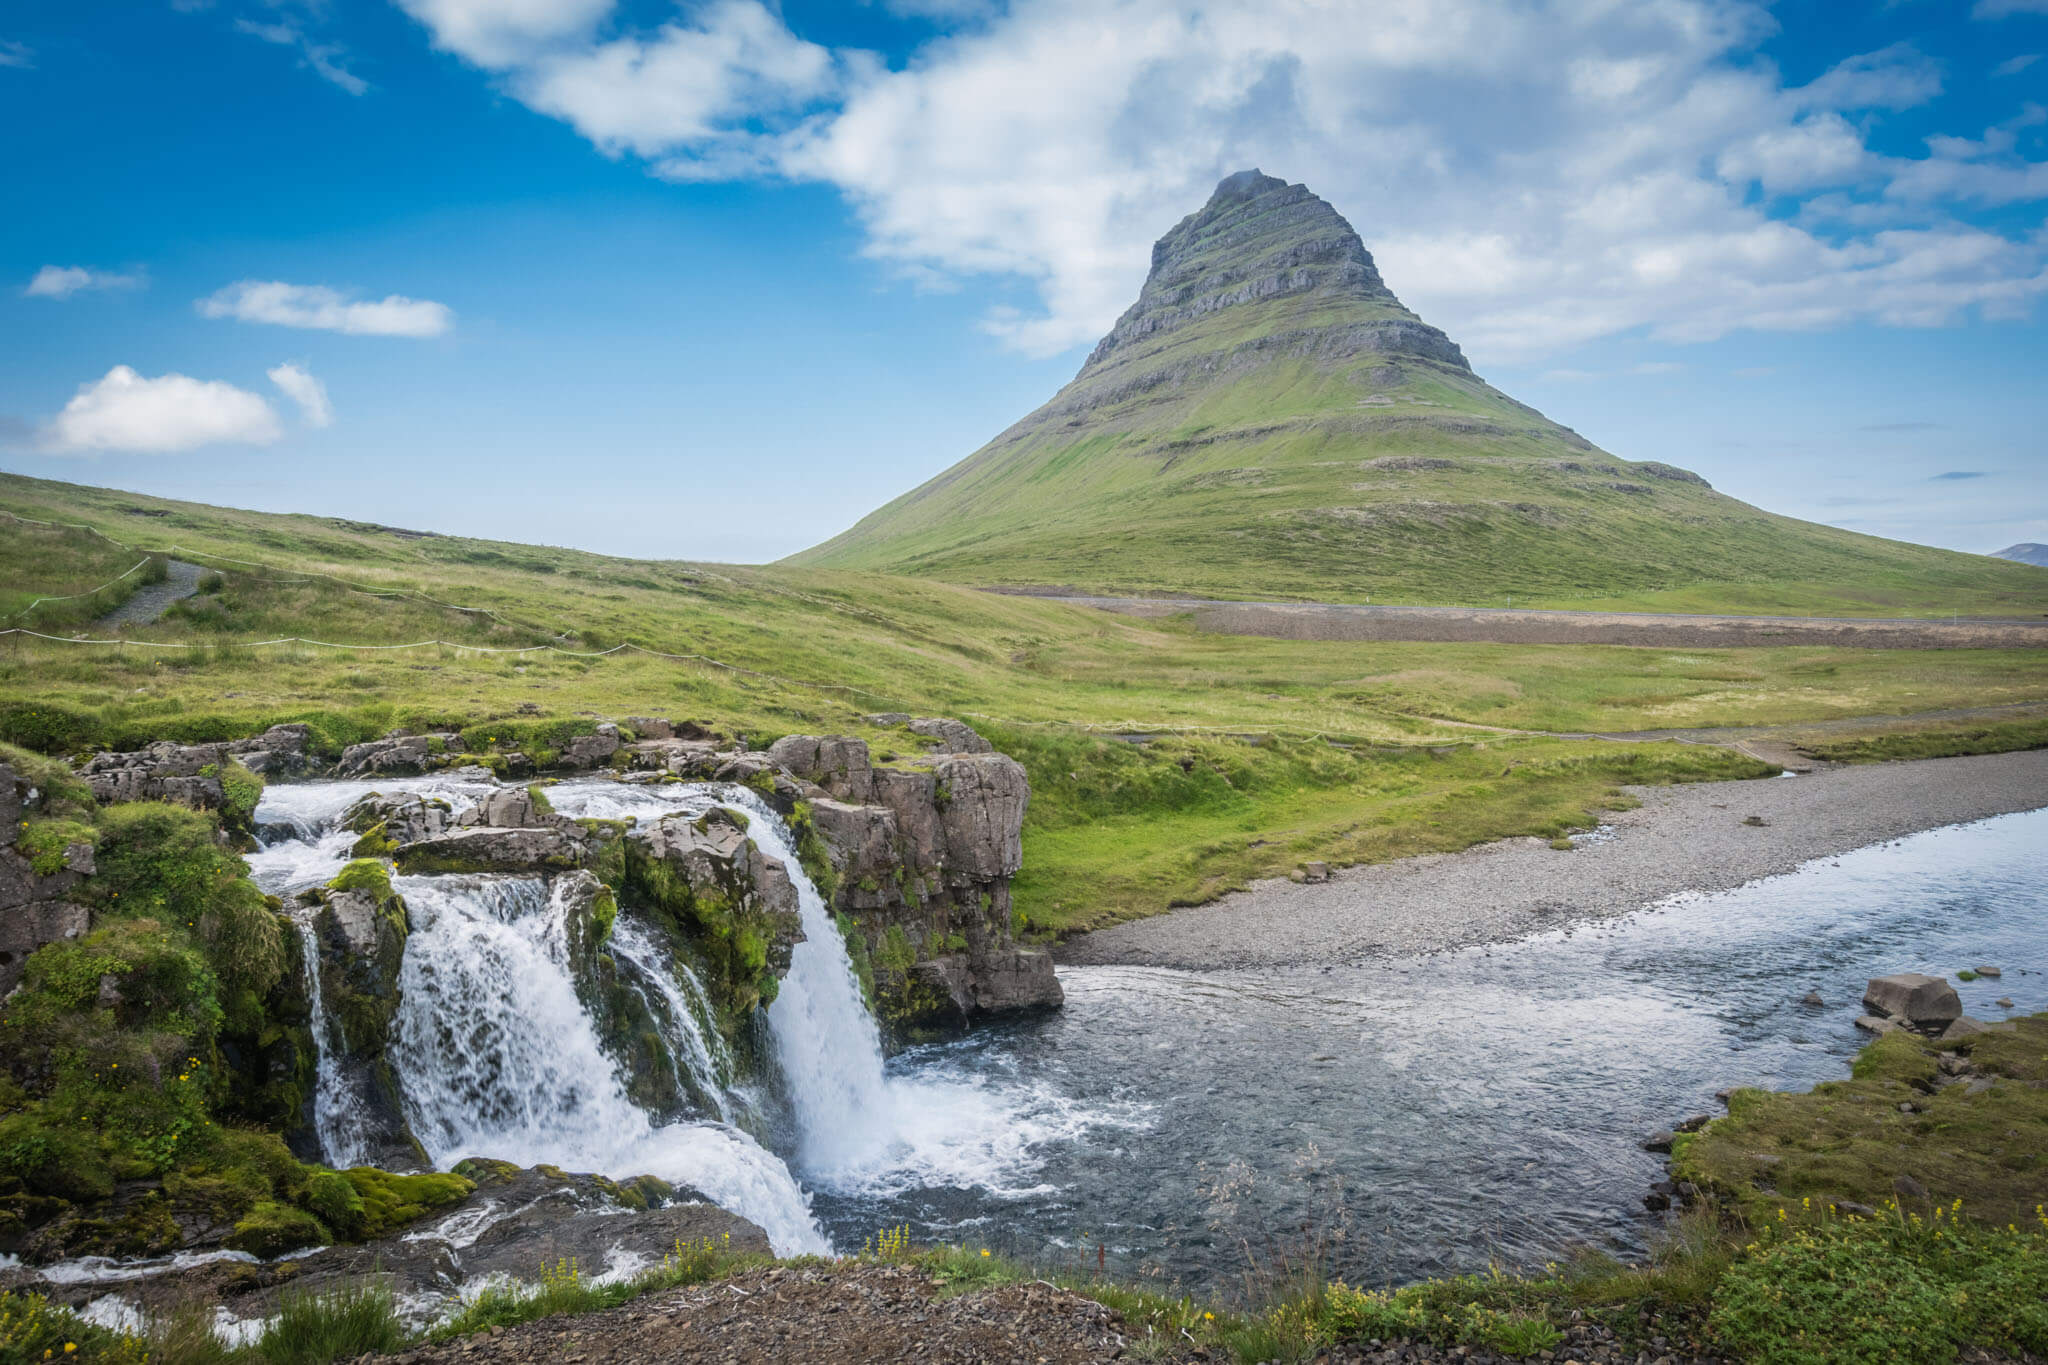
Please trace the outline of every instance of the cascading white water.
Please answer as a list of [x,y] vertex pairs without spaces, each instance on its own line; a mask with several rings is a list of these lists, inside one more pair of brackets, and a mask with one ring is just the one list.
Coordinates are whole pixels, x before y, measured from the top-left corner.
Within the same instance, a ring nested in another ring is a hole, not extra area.
[[[692,1188],[761,1226],[781,1254],[828,1251],[806,1195],[782,1161],[727,1122],[658,1123],[632,1100],[576,990],[563,906],[539,877],[439,876],[397,878],[411,922],[390,1051],[408,1121],[437,1167],[471,1156],[553,1164],[620,1177],[649,1174]],[[588,778],[550,787],[550,802],[563,815],[613,819],[695,814],[720,804],[744,811],[755,847],[784,864],[797,891],[804,933],[768,1018],[805,1178],[840,1192],[879,1194],[919,1187],[979,1187],[999,1196],[1031,1193],[1036,1146],[1071,1120],[1049,1126],[1026,1112],[1035,1101],[979,1079],[928,1074],[914,1080],[886,1076],[879,1037],[833,917],[800,866],[786,825],[753,791],[727,785],[634,785]],[[260,824],[291,831],[249,857],[253,874],[266,891],[287,896],[330,879],[346,863],[355,835],[336,826],[348,805],[373,790],[445,798],[458,813],[495,785],[476,780],[429,777],[271,787],[257,813]],[[647,1002],[672,1059],[724,1118],[755,1111],[751,1099],[731,1086],[731,1063],[689,966],[628,910],[616,921],[608,950]],[[348,1093],[328,1055],[337,1049],[314,970],[309,981],[322,1059],[315,1125],[330,1161],[351,1160],[360,1150]]]
[[863,997],[843,938],[823,900],[801,867],[781,818],[755,794],[736,787],[730,797],[748,810],[748,836],[763,853],[784,863],[797,890],[804,940],[795,947],[790,968],[768,1013],[777,1054],[800,1130],[799,1160],[805,1169],[822,1173],[865,1162],[895,1138],[879,1031]]
[[[721,1120],[730,1123],[734,1118],[730,1095],[731,1065],[722,1043],[714,1045],[715,1032],[708,1035],[704,1024],[710,1013],[702,987],[691,968],[632,919],[622,916],[615,922],[609,943],[615,957],[633,968],[636,990],[641,982],[655,991],[665,1010],[667,1027],[665,1038],[678,1085],[687,1089],[684,1072],[697,1081]],[[653,1011],[653,1001],[645,1001]]]
[[309,1027],[316,1044],[317,1066],[313,1107],[315,1132],[327,1163],[339,1169],[365,1164],[368,1160],[354,1094],[342,1076],[335,1058],[338,1048],[326,1008],[319,970],[320,947],[311,921],[302,918],[298,923],[309,1002]]
[[742,1132],[723,1125],[684,1123],[657,1126],[627,1095],[576,993],[568,964],[562,905],[538,878],[404,877],[394,884],[406,900],[413,926],[400,976],[401,1005],[394,1025],[392,1054],[413,1131],[438,1167],[482,1153],[523,1165],[549,1163],[622,1176],[644,1173],[697,1188],[718,1204],[760,1225],[781,1255],[829,1250],[803,1194],[782,1163]]

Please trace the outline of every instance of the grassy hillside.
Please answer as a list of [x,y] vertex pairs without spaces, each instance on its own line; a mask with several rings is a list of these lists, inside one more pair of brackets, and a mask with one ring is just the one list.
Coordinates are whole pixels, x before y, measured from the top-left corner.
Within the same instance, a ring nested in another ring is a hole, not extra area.
[[[1791,649],[1677,652],[1613,647],[1333,644],[1201,635],[1174,621],[1150,622],[906,577],[622,560],[568,550],[406,533],[323,518],[245,512],[0,475],[0,513],[90,526],[130,548],[81,532],[52,538],[25,576],[62,586],[156,550],[217,568],[219,585],[109,645],[11,635],[0,643],[0,738],[47,751],[248,733],[281,720],[310,720],[331,748],[399,726],[581,724],[638,713],[693,719],[760,744],[794,731],[861,733],[883,753],[912,751],[909,734],[865,719],[884,710],[963,716],[1028,765],[1034,787],[1020,900],[1041,928],[1062,928],[1153,911],[1318,857],[1376,858],[1582,824],[1615,783],[1755,773],[1754,763],[1699,746],[1620,745],[1474,732],[1456,721],[1542,731],[1786,722],[2048,700],[2048,673],[2038,652]],[[110,638],[83,624],[45,633]],[[1166,736],[1140,745],[1114,736],[1141,732]]]
[[1495,603],[1862,614],[2037,612],[2048,608],[2048,577],[2005,562],[1870,537],[1770,514],[1714,491],[1695,476],[1662,464],[1623,462],[1483,382],[1444,334],[1414,318],[1385,287],[1349,224],[1303,188],[1233,176],[1211,202],[1160,241],[1143,295],[1060,394],[961,463],[789,563],[910,574],[969,584],[1069,585],[1097,591],[1472,605]]

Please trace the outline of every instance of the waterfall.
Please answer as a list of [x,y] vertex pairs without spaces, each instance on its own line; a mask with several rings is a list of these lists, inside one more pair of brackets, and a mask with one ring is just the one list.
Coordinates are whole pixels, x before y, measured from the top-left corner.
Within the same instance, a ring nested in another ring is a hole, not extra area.
[[790,968],[768,1013],[776,1052],[799,1128],[799,1163],[807,1170],[826,1173],[863,1162],[893,1142],[894,1125],[878,1027],[868,1009],[837,924],[799,862],[782,819],[754,793],[736,787],[727,794],[749,814],[748,836],[761,852],[784,863],[796,889],[805,939],[795,947]]
[[414,923],[400,977],[401,1004],[394,1026],[392,1054],[413,1132],[442,1169],[468,1155],[487,1155],[528,1166],[545,1163],[621,1175],[644,1173],[687,1186],[761,1226],[780,1255],[828,1250],[803,1194],[782,1163],[742,1132],[724,1125],[686,1122],[659,1126],[628,1097],[577,994],[568,964],[562,906],[539,878],[445,876],[397,879]]
[[296,925],[300,936],[310,1014],[310,1031],[316,1044],[317,1066],[313,1103],[314,1129],[326,1162],[339,1169],[364,1164],[368,1159],[360,1134],[356,1097],[341,1073],[335,1057],[337,1049],[325,1005],[320,969],[320,944],[311,921],[301,918]]
[[[634,1101],[578,992],[561,881],[537,876],[438,875],[395,878],[411,920],[388,1051],[407,1122],[437,1168],[474,1155],[628,1177],[646,1173],[690,1189],[764,1228],[778,1254],[830,1251],[805,1193],[785,1163],[731,1123],[736,1113],[753,1120],[753,1102],[733,1086],[732,1067],[700,983],[660,934],[622,909],[605,950],[655,1022],[682,1091],[702,1096],[721,1121],[661,1123]],[[1019,1193],[1041,1126],[1020,1121],[1020,1101],[980,1083],[938,1076],[885,1077],[881,1044],[835,921],[796,857],[790,832],[773,809],[745,787],[706,784],[641,786],[588,778],[549,788],[555,810],[569,816],[646,819],[728,805],[748,814],[748,839],[789,870],[805,935],[766,1019],[794,1127],[795,1164],[808,1180],[844,1192],[880,1193],[938,1186]],[[265,891],[285,896],[326,882],[344,865],[355,837],[338,824],[348,805],[371,790],[445,796],[459,812],[493,784],[430,777],[272,786],[257,813],[274,842],[249,856],[252,873]],[[305,924],[313,1030],[321,1051],[314,1126],[330,1163],[362,1160],[360,1109],[335,1056],[334,1024],[320,991],[317,944]]]
[[[632,919],[622,916],[615,922],[609,944],[617,960],[633,968],[635,988],[656,1018],[667,1025],[664,1038],[679,1089],[686,1093],[695,1088],[712,1104],[721,1120],[730,1123],[734,1118],[730,1096],[731,1061],[720,1034],[704,1025],[711,1013],[703,988],[691,967]],[[644,983],[661,1000],[663,1009],[655,1010],[642,989]]]

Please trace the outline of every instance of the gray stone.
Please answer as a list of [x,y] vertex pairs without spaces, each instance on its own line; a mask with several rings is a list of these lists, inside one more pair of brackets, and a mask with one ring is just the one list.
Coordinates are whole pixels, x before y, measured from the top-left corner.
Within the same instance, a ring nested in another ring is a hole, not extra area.
[[1979,965],[1973,969],[1979,977],[1998,979],[2002,977],[2002,970],[1996,966]]
[[912,732],[937,741],[944,752],[966,754],[994,753],[993,745],[965,723],[955,718],[914,718],[907,723]]
[[1927,1188],[1910,1175],[1901,1174],[1894,1177],[1893,1188],[1900,1201],[1928,1201],[1931,1197]]
[[1984,1022],[1964,1016],[1951,1021],[1938,1036],[1940,1041],[1949,1042],[1988,1032],[1988,1027]]
[[587,770],[606,765],[620,748],[622,743],[617,726],[610,723],[600,723],[592,734],[575,737],[564,746],[559,762],[562,767],[580,770]]
[[1328,882],[1330,875],[1330,869],[1328,863],[1321,861],[1310,861],[1303,864],[1301,869],[1304,881],[1311,883]]
[[382,837],[396,844],[416,842],[444,833],[453,826],[452,808],[447,801],[404,792],[387,794],[373,792],[359,799],[343,815],[341,824],[357,833],[367,835],[381,827]]
[[1997,1007],[2010,1010],[2015,1007],[2011,998],[2007,997],[2002,997],[1994,1002]]
[[416,774],[437,766],[445,756],[461,749],[461,737],[451,731],[416,735],[394,734],[345,748],[336,766],[336,775],[342,777]]
[[583,865],[592,851],[590,840],[572,835],[563,828],[507,828],[472,826],[399,846],[393,858],[401,873],[458,872],[530,873],[571,869]]
[[1916,973],[1904,973],[1869,980],[1863,1003],[1874,1012],[1901,1020],[1916,1028],[1936,1031],[1962,1015],[1961,1003],[1953,988],[1945,979]]
[[1800,1003],[1805,1006],[1812,1007],[1823,1007],[1825,1003],[1817,991],[1810,990],[1802,999]]
[[854,738],[793,735],[780,739],[765,752],[767,760],[792,775],[816,783],[841,800],[856,803],[868,802],[873,796],[873,769],[868,747],[865,742]]
[[986,881],[1013,877],[1022,865],[1021,829],[1029,796],[1028,779],[1020,763],[1000,754],[971,755],[959,754],[939,759],[933,767],[939,823],[945,846],[944,870],[947,880]]
[[[67,844],[63,866],[48,875],[38,874],[29,858],[18,852],[11,837],[0,845],[0,996],[4,996],[20,981],[28,956],[47,943],[79,937],[90,927],[89,911],[69,898],[93,869],[92,848],[86,844]],[[40,812],[42,796],[8,764],[0,762],[0,829],[17,832],[27,818]]]
[[1865,1014],[1856,1018],[1853,1025],[1857,1028],[1875,1034],[1880,1034],[1904,1027],[1896,1021],[1883,1016]]

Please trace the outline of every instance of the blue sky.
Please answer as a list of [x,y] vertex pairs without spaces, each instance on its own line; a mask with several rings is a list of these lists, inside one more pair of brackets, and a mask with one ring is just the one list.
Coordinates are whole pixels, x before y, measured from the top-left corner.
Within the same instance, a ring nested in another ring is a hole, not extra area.
[[1761,506],[1853,528],[1980,552],[2048,535],[2048,0],[1896,0],[1892,3],[1542,0],[875,0],[871,3],[595,0],[18,0],[0,19],[0,163],[15,211],[0,217],[0,468],[268,510],[308,511],[618,553],[751,561],[800,550],[957,460],[1054,392],[1137,290],[1152,240],[1244,165],[1307,183],[1352,220],[1403,301],[1461,341],[1482,375],[1621,456],[1679,463]]

